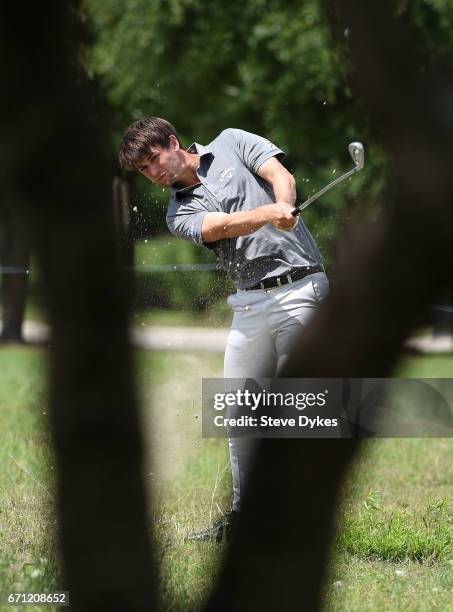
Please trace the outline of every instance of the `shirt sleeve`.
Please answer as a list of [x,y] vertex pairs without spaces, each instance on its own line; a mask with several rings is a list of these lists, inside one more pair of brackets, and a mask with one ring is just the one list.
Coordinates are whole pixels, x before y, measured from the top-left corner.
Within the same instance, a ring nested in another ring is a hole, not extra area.
[[231,128],[224,131],[224,135],[231,141],[232,145],[243,162],[250,171],[256,174],[263,163],[272,157],[282,158],[285,154],[281,149],[268,140],[260,136],[240,129]]
[[166,217],[167,225],[171,233],[176,236],[187,240],[198,245],[205,246],[202,237],[202,226],[203,220],[208,211],[202,207],[196,202],[191,200],[182,202],[171,199]]

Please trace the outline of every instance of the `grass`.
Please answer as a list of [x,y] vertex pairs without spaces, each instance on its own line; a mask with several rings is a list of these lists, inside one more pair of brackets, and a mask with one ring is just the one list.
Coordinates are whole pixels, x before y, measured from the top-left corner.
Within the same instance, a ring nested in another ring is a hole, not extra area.
[[[338,516],[338,530],[325,590],[325,611],[400,610],[453,610],[453,536],[452,519],[453,439],[376,439],[366,441],[345,483],[344,494]],[[206,597],[218,571],[225,549],[211,544],[190,544],[184,540],[188,531],[206,526],[229,507],[231,484],[226,440],[201,439],[201,376],[219,376],[222,369],[222,358],[216,355],[137,352],[135,368],[142,401],[142,417],[148,452],[146,483],[155,501],[150,523],[156,537],[161,576],[161,596],[166,609],[178,612],[199,606]],[[0,416],[3,426],[0,481],[0,590],[57,590],[61,588],[54,536],[55,527],[52,507],[53,463],[46,426],[46,395],[42,375],[45,369],[45,353],[39,349],[9,347],[0,349]],[[452,356],[409,358],[399,366],[398,376],[450,376],[453,363]]]
[[[165,609],[184,612],[200,605],[213,582],[221,559],[223,548],[210,543],[206,546],[189,544],[185,539],[189,531],[205,528],[216,517],[229,509],[231,481],[226,440],[201,439],[201,371],[206,377],[219,375],[222,369],[223,356],[206,354],[153,354],[141,352],[137,357],[137,367],[142,395],[143,420],[152,470],[148,483],[156,504],[152,519],[152,527],[157,538],[162,591],[161,596]],[[159,384],[149,384],[152,376]]]
[[[344,514],[337,542],[339,549],[353,555],[369,559],[383,559],[397,562],[406,561],[421,561],[442,559],[445,553],[449,552],[452,539],[449,526],[451,519],[445,499],[428,500],[426,510],[419,515],[407,509],[382,509],[376,506],[370,506],[364,501],[366,509],[357,516]],[[366,497],[375,499],[378,492],[373,491]]]
[[[9,348],[0,350],[0,369],[2,373],[0,391],[0,416],[2,424],[2,443],[0,447],[0,460],[2,468],[0,472],[0,590],[29,591],[58,590],[59,583],[55,548],[52,481],[53,464],[46,424],[46,397],[42,377],[45,368],[44,354],[41,350],[25,348]],[[50,610],[37,605],[33,610]]]
[[451,378],[453,373],[453,354],[440,354],[438,355],[426,355],[414,357],[406,356],[398,365],[393,377],[420,378]]
[[[450,602],[453,584],[451,502],[453,440],[436,439],[381,439],[366,441],[352,471],[348,476],[339,517],[338,532],[325,594],[325,610],[453,610]],[[184,541],[183,536],[191,528],[205,526],[228,506],[230,481],[229,471],[222,473],[227,460],[225,444],[218,440],[202,440],[199,452],[192,452],[198,438],[192,438],[189,463],[181,466],[180,476],[164,488],[161,505],[155,516],[156,533],[167,545],[161,549],[163,588],[162,596],[168,609],[182,611],[201,604],[214,580],[224,550],[206,546],[193,546]],[[452,357],[423,357],[407,360],[399,366],[399,376],[448,376],[452,367]],[[198,379],[200,370],[207,376],[221,373],[220,359],[214,364],[210,358],[187,356],[177,356],[178,368],[183,378]],[[176,406],[186,402],[186,412],[191,413],[198,389],[185,385],[176,387]],[[162,376],[170,366],[169,356],[160,362]],[[185,422],[186,432],[190,430],[190,422]]]
[[[411,439],[370,439],[365,442],[346,480],[338,521],[338,530],[325,591],[325,610],[330,612],[349,611],[406,611],[453,610],[453,501],[452,496],[453,474],[453,438],[415,438]],[[426,378],[451,376],[453,359],[451,355],[407,357],[399,364],[394,376]]]

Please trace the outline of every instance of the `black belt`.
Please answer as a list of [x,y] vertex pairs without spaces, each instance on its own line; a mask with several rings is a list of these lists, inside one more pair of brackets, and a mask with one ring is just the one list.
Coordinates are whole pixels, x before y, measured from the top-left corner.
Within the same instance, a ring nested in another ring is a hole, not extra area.
[[283,276],[267,278],[253,286],[252,286],[242,290],[251,290],[266,289],[283,286],[301,279],[309,275],[320,272],[324,272],[324,269],[322,265],[317,265],[310,268],[300,268]]

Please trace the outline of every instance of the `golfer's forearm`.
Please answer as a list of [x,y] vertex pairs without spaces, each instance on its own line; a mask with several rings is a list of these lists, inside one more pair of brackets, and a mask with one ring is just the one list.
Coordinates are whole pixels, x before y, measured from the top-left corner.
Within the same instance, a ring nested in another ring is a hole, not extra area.
[[203,241],[206,243],[214,242],[222,239],[250,235],[265,225],[270,220],[269,207],[274,205],[271,204],[262,206],[252,210],[229,213],[211,213],[205,216],[203,221],[202,232]]

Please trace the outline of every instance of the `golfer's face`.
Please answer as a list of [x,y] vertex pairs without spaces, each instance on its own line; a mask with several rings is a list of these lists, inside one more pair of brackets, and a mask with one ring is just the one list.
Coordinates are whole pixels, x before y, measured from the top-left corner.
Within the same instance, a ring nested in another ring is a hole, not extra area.
[[151,145],[149,156],[140,161],[137,167],[140,172],[148,179],[154,183],[166,186],[170,186],[177,181],[182,169],[182,162],[179,150],[175,150],[173,142],[170,142],[169,148],[166,149],[158,145]]

